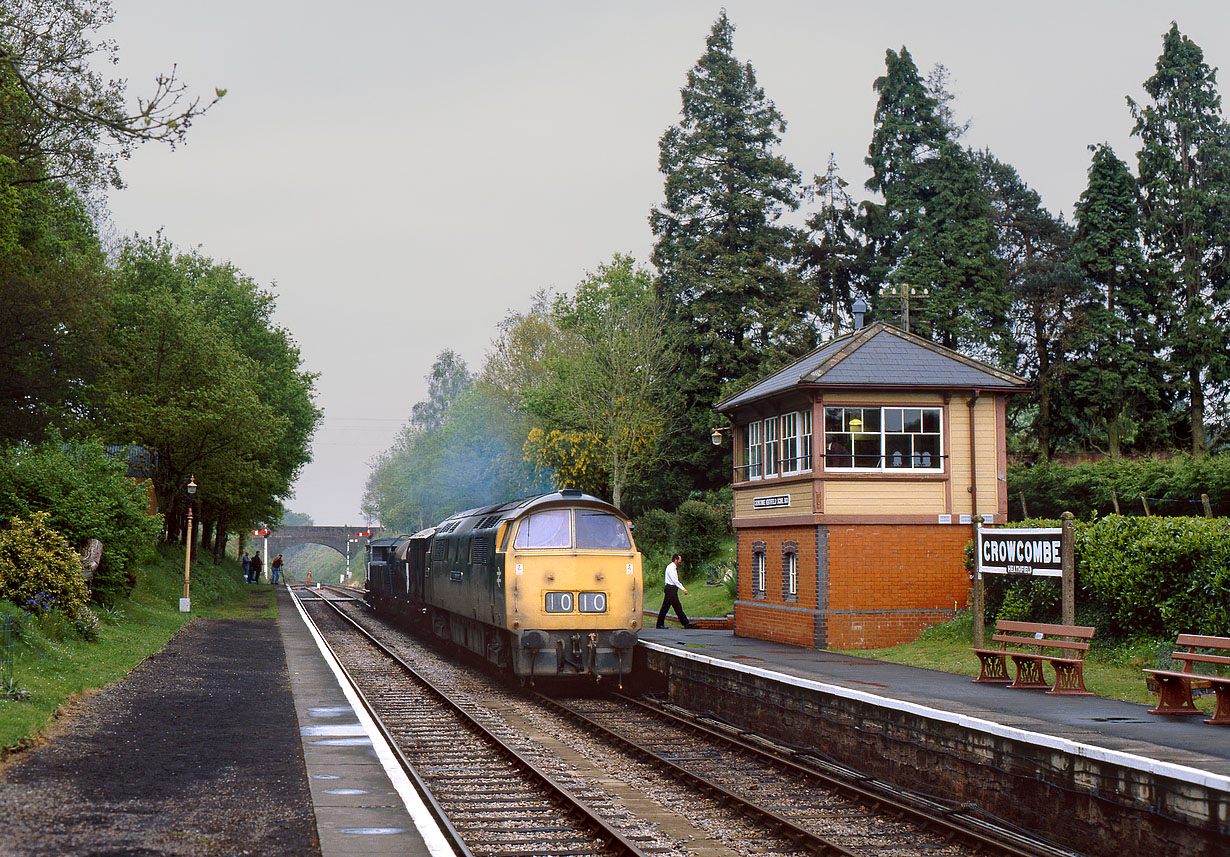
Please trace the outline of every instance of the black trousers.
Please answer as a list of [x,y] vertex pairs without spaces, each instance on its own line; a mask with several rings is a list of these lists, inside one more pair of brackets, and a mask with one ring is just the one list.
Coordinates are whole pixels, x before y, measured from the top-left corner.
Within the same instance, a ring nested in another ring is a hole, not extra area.
[[678,587],[667,583],[664,587],[664,598],[656,623],[658,628],[664,627],[664,623],[668,612],[668,608],[673,607],[675,613],[683,627],[690,627],[691,624],[685,615],[678,596]]

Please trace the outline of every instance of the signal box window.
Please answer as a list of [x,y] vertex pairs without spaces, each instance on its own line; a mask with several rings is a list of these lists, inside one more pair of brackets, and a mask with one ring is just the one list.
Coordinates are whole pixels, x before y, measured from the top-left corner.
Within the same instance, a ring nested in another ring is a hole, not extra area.
[[824,413],[825,449],[825,469],[883,470],[941,470],[944,463],[941,446],[942,409],[899,407],[870,408],[830,407]]
[[572,543],[570,528],[570,511],[566,509],[550,509],[532,514],[520,522],[514,545],[514,549],[570,548]]

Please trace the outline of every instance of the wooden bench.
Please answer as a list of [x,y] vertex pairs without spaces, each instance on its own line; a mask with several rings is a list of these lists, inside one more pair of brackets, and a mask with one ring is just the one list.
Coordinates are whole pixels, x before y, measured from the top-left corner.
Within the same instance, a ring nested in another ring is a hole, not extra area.
[[[1095,627],[1058,625],[998,620],[992,640],[1000,644],[998,649],[970,648],[980,658],[980,675],[972,681],[987,683],[1002,683],[1011,688],[1047,688],[1048,693],[1060,695],[1092,695],[1083,685],[1083,660],[1090,647],[1089,641],[1095,633]],[[1042,663],[1050,663],[1055,671],[1055,683],[1045,681]],[[1007,658],[1012,658],[1016,672],[1016,679],[1010,679],[1007,668]],[[1049,649],[1063,654],[1047,655]],[[1020,648],[1008,649],[1009,645]]]
[[1230,652],[1230,638],[1189,634],[1182,634],[1177,637],[1175,647],[1185,651],[1174,651],[1171,656],[1175,661],[1182,661],[1184,665],[1182,671],[1144,669],[1145,674],[1155,677],[1159,688],[1159,704],[1148,712],[1152,714],[1180,715],[1203,714],[1194,704],[1192,697],[1192,682],[1206,682],[1214,690],[1216,697],[1215,714],[1204,723],[1216,725],[1230,725],[1230,676],[1198,674],[1194,672],[1194,663],[1199,662],[1223,666],[1230,665],[1230,656],[1195,652],[1197,648],[1221,650]]

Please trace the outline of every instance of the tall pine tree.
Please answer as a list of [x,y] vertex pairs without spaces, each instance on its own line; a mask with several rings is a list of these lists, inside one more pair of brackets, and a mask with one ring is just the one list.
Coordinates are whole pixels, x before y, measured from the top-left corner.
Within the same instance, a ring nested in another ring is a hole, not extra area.
[[734,28],[723,10],[706,40],[706,50],[689,74],[682,92],[682,119],[664,133],[660,141],[660,170],[665,176],[665,200],[649,214],[656,241],[652,259],[659,272],[658,289],[664,305],[686,336],[680,371],[687,413],[697,414],[695,424],[682,427],[674,457],[692,466],[680,485],[711,487],[726,481],[729,473],[709,442],[709,407],[719,399],[724,384],[748,382],[793,354],[802,319],[812,314],[791,264],[796,232],[778,220],[799,205],[799,173],[777,151],[787,123],[757,81],[752,66],[735,58],[732,39]]
[[1072,403],[1087,414],[1094,430],[1104,434],[1107,452],[1113,459],[1121,456],[1125,443],[1136,437],[1151,447],[1159,438],[1165,382],[1159,356],[1162,349],[1157,325],[1162,315],[1159,296],[1151,287],[1141,246],[1139,207],[1136,184],[1128,169],[1108,145],[1094,147],[1088,184],[1075,208],[1077,227],[1073,252],[1082,274],[1095,293],[1081,311],[1085,319],[1070,387]]
[[811,232],[802,252],[802,273],[805,284],[813,297],[821,326],[836,336],[852,317],[852,304],[859,295],[867,299],[864,249],[857,205],[846,189],[848,184],[840,175],[835,158],[830,154],[825,174],[815,176],[815,184],[808,189],[808,196],[819,202],[819,208],[805,223]]
[[1154,75],[1143,84],[1153,103],[1141,105],[1128,98],[1135,122],[1133,134],[1142,140],[1138,160],[1143,212],[1143,230],[1151,274],[1173,297],[1172,310],[1163,328],[1176,380],[1185,388],[1188,404],[1192,455],[1201,456],[1208,450],[1205,428],[1206,390],[1230,376],[1226,329],[1230,319],[1230,285],[1227,278],[1227,240],[1230,236],[1230,134],[1223,119],[1215,72],[1204,62],[1203,51],[1173,25],[1165,37]]

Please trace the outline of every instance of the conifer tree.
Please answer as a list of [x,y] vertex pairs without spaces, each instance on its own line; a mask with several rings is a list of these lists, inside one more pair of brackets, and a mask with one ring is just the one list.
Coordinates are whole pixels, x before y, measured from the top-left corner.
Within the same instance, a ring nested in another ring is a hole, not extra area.
[[852,303],[860,295],[867,299],[864,248],[857,205],[846,189],[848,184],[841,176],[834,156],[830,154],[825,174],[815,176],[813,186],[808,189],[808,196],[819,203],[819,209],[805,222],[811,233],[802,251],[801,270],[805,285],[812,295],[821,325],[835,336],[852,317]]
[[1082,311],[1085,321],[1070,387],[1073,403],[1092,418],[1097,427],[1105,432],[1107,450],[1112,458],[1120,457],[1125,440],[1138,433],[1145,439],[1154,438],[1165,385],[1160,362],[1161,343],[1156,328],[1162,313],[1159,297],[1151,288],[1142,251],[1137,186],[1128,169],[1107,144],[1094,147],[1087,187],[1076,206],[1076,236],[1073,251],[1085,279],[1096,291]]
[[1128,99],[1135,121],[1133,134],[1141,139],[1137,168],[1144,214],[1142,226],[1151,274],[1171,296],[1173,308],[1163,328],[1174,373],[1188,400],[1192,455],[1201,456],[1208,450],[1205,430],[1206,390],[1230,376],[1226,329],[1230,316],[1230,285],[1228,281],[1227,240],[1230,236],[1230,134],[1222,117],[1220,97],[1216,88],[1216,71],[1205,64],[1202,50],[1173,25],[1165,35],[1155,73],[1143,85],[1152,102],[1142,105]]
[[777,150],[787,123],[759,84],[751,64],[738,61],[733,50],[733,26],[723,10],[706,40],[706,50],[689,73],[683,90],[681,119],[660,138],[660,169],[665,177],[665,200],[649,214],[656,241],[652,259],[659,272],[658,291],[666,310],[685,338],[680,370],[687,412],[696,415],[695,425],[683,426],[674,459],[688,461],[694,469],[683,482],[691,487],[713,487],[729,476],[709,442],[708,408],[720,398],[723,383],[750,381],[794,352],[801,321],[816,309],[807,304],[791,264],[797,233],[778,219],[799,205],[799,173]]

